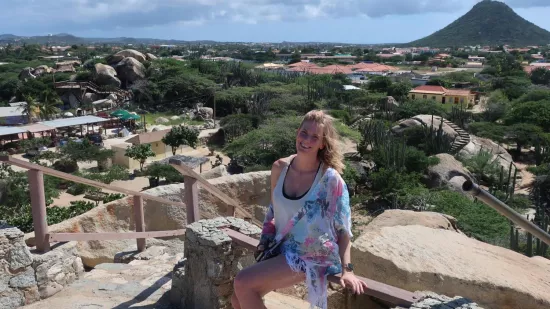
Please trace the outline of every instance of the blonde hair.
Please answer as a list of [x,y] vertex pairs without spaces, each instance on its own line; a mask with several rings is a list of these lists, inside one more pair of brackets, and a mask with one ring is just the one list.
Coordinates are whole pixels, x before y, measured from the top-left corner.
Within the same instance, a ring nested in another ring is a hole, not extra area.
[[305,115],[300,125],[300,129],[305,121],[312,121],[321,127],[323,131],[323,149],[318,150],[318,157],[325,165],[334,169],[341,174],[345,166],[343,162],[343,156],[338,145],[339,135],[336,130],[333,123],[334,118],[320,110],[312,110]]

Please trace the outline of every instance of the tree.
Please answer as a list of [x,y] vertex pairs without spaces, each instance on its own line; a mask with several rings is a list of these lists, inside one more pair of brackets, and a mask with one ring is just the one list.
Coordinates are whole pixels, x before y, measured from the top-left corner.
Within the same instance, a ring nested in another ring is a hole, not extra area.
[[79,142],[75,141],[70,141],[60,149],[60,152],[63,157],[73,162],[90,162],[95,161],[100,147],[96,146],[87,139],[84,139]]
[[171,147],[172,153],[174,155],[176,155],[176,149],[183,145],[187,145],[195,149],[198,143],[199,131],[191,127],[187,126],[179,125],[181,126],[174,127],[162,138],[162,142],[167,145]]
[[543,135],[543,130],[538,126],[528,123],[518,123],[509,127],[508,134],[510,139],[516,143],[517,147],[516,151],[518,155],[521,153],[521,149],[525,146],[532,145],[536,139]]
[[397,100],[400,101],[404,101],[407,96],[411,90],[412,89],[412,85],[409,81],[406,81],[402,82],[397,82],[392,84],[388,89],[388,95],[393,97]]
[[56,106],[58,106],[62,103],[57,94],[50,90],[46,90],[42,93],[41,102],[37,106],[39,113],[41,118],[48,120],[54,115],[60,112],[60,109]]
[[550,102],[543,100],[542,101],[530,102],[516,102],[507,114],[505,121],[506,125],[511,125],[521,123],[527,123],[539,126],[546,132],[550,132],[550,108],[549,110]]
[[431,79],[425,84],[428,85],[441,86],[445,88],[449,88],[451,87],[451,83],[447,80],[443,78],[437,77],[432,79]]
[[140,164],[140,171],[143,171],[143,167],[146,161],[149,157],[153,157],[156,155],[155,154],[151,148],[151,144],[142,144],[138,145],[134,145],[126,149],[125,156],[137,160]]
[[368,85],[368,89],[372,91],[377,92],[387,93],[389,89],[392,84],[392,82],[390,78],[385,76],[378,76],[371,79]]
[[545,68],[537,68],[531,72],[531,76],[530,77],[533,84],[546,85],[550,85],[550,70],[549,70]]
[[23,114],[27,117],[28,124],[32,123],[32,118],[36,115],[38,107],[37,103],[33,97],[29,95],[25,95],[24,98],[26,104],[21,105],[20,109]]

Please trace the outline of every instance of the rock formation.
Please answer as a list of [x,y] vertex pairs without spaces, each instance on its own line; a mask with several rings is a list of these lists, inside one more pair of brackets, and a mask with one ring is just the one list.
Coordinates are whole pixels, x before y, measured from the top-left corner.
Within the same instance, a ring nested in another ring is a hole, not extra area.
[[99,63],[95,64],[95,81],[98,85],[102,85],[120,87],[122,82],[117,77],[117,72],[113,67]]
[[428,167],[428,187],[433,188],[445,186],[457,192],[462,192],[462,184],[467,180],[472,180],[472,176],[462,164],[461,162],[455,159],[452,155],[446,154],[439,154],[435,156],[441,161],[436,165]]
[[120,80],[127,83],[133,83],[138,80],[145,78],[145,68],[142,63],[135,59],[136,58],[128,57],[119,62],[115,67],[116,67],[117,74]]
[[116,54],[112,55],[109,61],[110,64],[114,63],[118,63],[124,59],[127,58],[133,58],[142,63],[146,61],[146,56],[142,53],[138,51],[131,49],[127,49],[116,53]]
[[149,53],[144,54],[146,55],[147,60],[149,60],[149,61],[158,59],[159,58],[154,55],[150,53]]
[[[481,242],[447,228],[440,228],[441,223],[433,226],[432,219],[427,219],[422,222],[418,219],[400,220],[398,225],[390,225],[378,222],[392,215],[393,210],[376,218],[354,242],[351,253],[357,274],[411,291],[431,291],[447,295],[460,295],[468,298],[487,308],[512,309],[520,308],[527,309],[541,309],[550,307],[550,263],[543,263],[510,250]],[[421,217],[427,213],[410,213]]]
[[30,67],[23,68],[18,77],[21,80],[35,79],[37,77],[32,73],[34,70],[34,69]]

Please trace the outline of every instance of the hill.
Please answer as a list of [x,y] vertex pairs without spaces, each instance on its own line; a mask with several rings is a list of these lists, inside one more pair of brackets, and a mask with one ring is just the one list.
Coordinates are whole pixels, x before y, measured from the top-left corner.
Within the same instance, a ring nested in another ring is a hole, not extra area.
[[188,43],[201,44],[213,44],[217,42],[206,40],[195,41],[173,40],[147,38],[131,38],[127,37],[109,38],[89,38],[79,37],[65,33],[63,33],[45,36],[19,36],[11,34],[0,34],[0,44],[21,44],[25,43],[30,44],[42,44],[61,45],[84,44],[104,44],[102,43],[111,44],[184,44]]
[[550,44],[550,32],[537,26],[518,15],[508,6],[502,2],[487,0],[478,3],[467,13],[446,27],[425,38],[406,44],[413,46],[448,47],[453,46],[498,45],[502,45],[506,44],[514,46],[543,45]]

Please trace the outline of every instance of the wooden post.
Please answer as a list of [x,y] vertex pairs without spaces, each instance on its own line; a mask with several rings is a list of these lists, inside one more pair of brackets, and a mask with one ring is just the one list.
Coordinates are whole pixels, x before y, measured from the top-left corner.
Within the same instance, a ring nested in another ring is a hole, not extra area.
[[33,221],[35,233],[36,249],[41,252],[46,252],[50,250],[50,246],[48,236],[47,214],[46,209],[46,202],[44,188],[43,172],[38,170],[32,169],[28,171],[28,175]]
[[200,220],[200,213],[198,195],[198,186],[197,179],[188,176],[184,176],[184,186],[185,190],[184,195],[184,201],[186,206],[187,224],[190,224],[199,220]]
[[[143,203],[143,198],[140,196],[135,196],[133,197],[134,201],[133,207],[134,209],[134,216],[135,222],[136,232],[144,232],[145,230],[144,216]],[[146,244],[146,239],[144,238],[138,238],[137,241],[137,247],[139,252],[143,252],[145,250]]]

